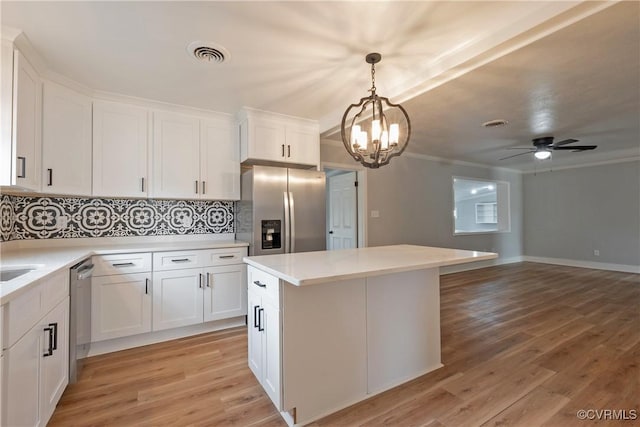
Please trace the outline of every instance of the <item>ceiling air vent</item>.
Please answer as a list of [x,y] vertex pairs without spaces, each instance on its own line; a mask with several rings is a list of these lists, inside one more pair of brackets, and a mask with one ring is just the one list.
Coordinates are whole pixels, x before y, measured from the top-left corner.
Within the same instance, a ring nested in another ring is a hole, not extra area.
[[213,64],[216,63],[221,63],[229,59],[230,56],[227,50],[221,46],[208,42],[194,41],[187,46],[187,51],[190,56],[201,62]]

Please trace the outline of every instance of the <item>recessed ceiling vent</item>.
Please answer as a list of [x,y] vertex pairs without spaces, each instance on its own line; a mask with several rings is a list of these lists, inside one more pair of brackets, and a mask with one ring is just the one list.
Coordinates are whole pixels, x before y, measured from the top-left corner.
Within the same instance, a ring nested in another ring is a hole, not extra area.
[[208,42],[197,41],[190,43],[187,47],[187,51],[189,55],[200,62],[208,63],[210,64],[221,63],[229,59],[230,56],[228,51],[221,46],[214,43]]
[[490,128],[506,126],[508,123],[508,121],[503,119],[498,119],[494,120],[491,120],[486,122],[482,124],[483,127]]

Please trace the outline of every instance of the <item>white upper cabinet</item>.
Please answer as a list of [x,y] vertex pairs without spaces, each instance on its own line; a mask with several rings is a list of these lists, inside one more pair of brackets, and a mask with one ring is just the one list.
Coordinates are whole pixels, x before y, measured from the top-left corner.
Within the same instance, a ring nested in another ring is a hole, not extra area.
[[232,119],[222,116],[218,119],[201,119],[197,117],[165,112],[154,112],[153,153],[153,176],[150,195],[156,197],[202,199],[216,200],[220,199],[235,200],[239,199],[240,170],[237,145],[234,140]]
[[151,196],[159,198],[200,198],[200,177],[199,168],[200,164],[199,149],[200,143],[199,130],[199,120],[195,117],[165,112],[154,112],[153,141],[153,180],[151,184]]
[[43,151],[42,170],[42,192],[58,194],[91,196],[92,143],[91,138],[92,116],[91,98],[67,88],[47,81],[44,85],[42,146]]
[[42,151],[41,138],[42,86],[39,76],[33,67],[19,51],[14,49],[11,42],[3,40],[1,53],[2,57],[1,84],[1,114],[0,169],[0,185],[15,186],[34,191],[40,191],[41,155]]
[[241,162],[271,164],[296,164],[318,167],[320,158],[319,125],[315,121],[251,109],[244,107],[239,114],[240,139],[241,153]]
[[201,127],[200,156],[201,162],[200,166],[201,182],[201,197],[205,199],[220,200],[240,200],[240,173],[239,148],[234,135],[234,128],[232,118],[216,120],[201,120]]
[[148,193],[149,182],[147,170],[148,164],[148,121],[149,113],[147,109],[120,103],[101,101],[94,101],[93,106],[93,194],[97,196],[116,197],[146,197]]

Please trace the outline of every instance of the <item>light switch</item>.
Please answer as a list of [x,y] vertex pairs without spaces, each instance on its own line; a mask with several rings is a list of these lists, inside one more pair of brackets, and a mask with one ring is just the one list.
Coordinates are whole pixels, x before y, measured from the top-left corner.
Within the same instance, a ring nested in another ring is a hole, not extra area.
[[380,214],[379,216],[379,211],[377,210],[372,210],[371,213],[371,218],[379,218]]

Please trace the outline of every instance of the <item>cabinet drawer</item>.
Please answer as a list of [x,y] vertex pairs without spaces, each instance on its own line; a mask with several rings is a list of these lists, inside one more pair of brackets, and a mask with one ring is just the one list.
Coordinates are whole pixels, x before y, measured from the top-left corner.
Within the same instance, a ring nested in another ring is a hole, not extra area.
[[151,272],[151,253],[134,253],[130,254],[119,254],[95,256],[91,258],[94,265],[94,269],[93,276],[100,276],[146,272]]
[[180,269],[199,268],[205,266],[206,250],[194,250],[192,251],[153,252],[153,272]]
[[5,312],[3,321],[4,331],[4,341],[2,345],[5,349],[9,348],[28,331],[48,312],[69,294],[69,269],[64,269],[47,276],[25,294],[15,299],[5,306]]
[[212,266],[217,266],[237,264],[241,264],[243,256],[247,255],[247,251],[246,248],[226,248],[222,249],[218,249],[208,250],[206,252],[205,262],[207,267]]
[[250,290],[259,292],[263,296],[265,296],[271,299],[273,304],[279,307],[279,279],[276,277],[252,266],[248,266],[248,286]]

